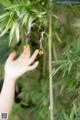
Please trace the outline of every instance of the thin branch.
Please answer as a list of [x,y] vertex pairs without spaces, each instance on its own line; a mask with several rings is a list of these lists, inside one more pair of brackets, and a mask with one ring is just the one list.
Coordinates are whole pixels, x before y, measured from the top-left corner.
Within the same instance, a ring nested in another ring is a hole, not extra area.
[[50,120],[54,120],[54,116],[53,107],[53,84],[52,80],[53,82],[52,77],[52,13],[50,11],[49,20],[49,38],[48,42],[49,48],[49,83],[50,97]]

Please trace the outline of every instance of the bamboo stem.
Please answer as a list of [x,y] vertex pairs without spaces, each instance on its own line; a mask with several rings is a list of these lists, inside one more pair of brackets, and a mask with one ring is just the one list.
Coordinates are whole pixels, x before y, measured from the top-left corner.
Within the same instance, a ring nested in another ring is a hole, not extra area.
[[54,116],[53,107],[53,84],[52,80],[53,82],[52,77],[52,13],[50,13],[49,18],[49,37],[48,41],[49,49],[49,85],[50,99],[50,120],[54,120]]

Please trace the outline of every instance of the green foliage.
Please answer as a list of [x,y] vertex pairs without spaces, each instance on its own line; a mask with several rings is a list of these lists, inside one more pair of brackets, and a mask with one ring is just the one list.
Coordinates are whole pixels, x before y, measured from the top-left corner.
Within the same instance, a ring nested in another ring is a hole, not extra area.
[[[1,5],[3,5],[5,12],[4,11],[0,17],[0,34],[1,32],[0,36],[2,36],[10,30],[10,39],[9,44],[11,43],[12,39],[15,39],[16,37],[17,43],[20,39],[24,40],[25,36],[23,39],[24,34],[26,34],[26,31],[29,31],[31,27],[32,23],[34,20],[39,18],[43,20],[41,21],[40,24],[42,24],[42,21],[43,21],[43,24],[45,19],[46,21],[45,16],[46,12],[46,8],[43,9],[43,7],[44,5],[37,5],[40,4],[36,2],[38,1],[35,2],[27,0],[28,1],[23,0],[25,1],[18,1],[16,0],[12,1],[8,0],[8,2],[7,0],[5,4],[5,1],[0,1]],[[36,26],[40,26],[39,24]],[[45,4],[45,2],[43,3]]]

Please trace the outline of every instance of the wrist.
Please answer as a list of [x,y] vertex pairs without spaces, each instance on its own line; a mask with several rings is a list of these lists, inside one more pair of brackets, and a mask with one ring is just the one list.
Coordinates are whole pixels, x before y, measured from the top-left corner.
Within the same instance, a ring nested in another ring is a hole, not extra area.
[[5,74],[4,80],[8,82],[15,83],[16,82],[16,78],[13,77],[7,74]]

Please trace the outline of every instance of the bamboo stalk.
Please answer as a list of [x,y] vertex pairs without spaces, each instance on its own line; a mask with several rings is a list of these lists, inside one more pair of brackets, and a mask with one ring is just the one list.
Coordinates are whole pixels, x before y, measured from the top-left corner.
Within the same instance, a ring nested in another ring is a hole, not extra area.
[[49,36],[48,40],[49,50],[49,85],[50,99],[50,120],[54,120],[54,116],[53,107],[53,84],[52,80],[53,82],[52,77],[52,13],[50,11],[49,20]]

